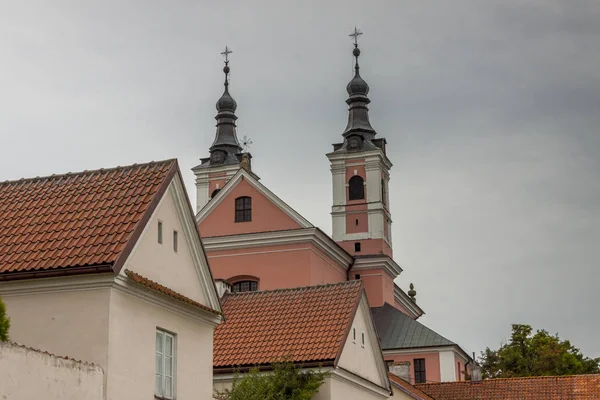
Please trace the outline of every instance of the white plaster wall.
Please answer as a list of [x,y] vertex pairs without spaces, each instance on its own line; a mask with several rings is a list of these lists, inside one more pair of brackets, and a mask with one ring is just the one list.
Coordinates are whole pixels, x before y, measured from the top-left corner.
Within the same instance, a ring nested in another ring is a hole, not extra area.
[[104,378],[103,371],[99,366],[61,358],[45,353],[24,347],[6,343],[0,343],[0,399],[21,400],[41,399],[48,400],[103,400]]
[[413,400],[416,399],[412,396],[407,394],[400,389],[392,385],[393,395],[393,399],[409,400]]
[[336,376],[332,376],[329,383],[330,387],[330,399],[333,400],[379,400],[388,399],[389,397],[374,392],[356,384],[345,380]]
[[[190,247],[185,238],[183,228],[175,206],[175,202],[170,188],[164,196],[147,225],[138,243],[126,263],[122,271],[129,269],[142,275],[200,303],[207,305],[206,296],[203,290],[190,253]],[[162,221],[163,237],[162,245],[158,243],[158,220]],[[173,251],[173,230],[178,231],[178,252]],[[177,184],[174,179],[171,185]]]
[[154,398],[155,380],[155,332],[158,327],[176,334],[176,367],[175,376],[176,398],[183,400],[189,399],[200,400],[212,399],[212,375],[213,327],[201,322],[167,311],[160,307],[121,292],[113,291],[110,302],[109,362],[107,372],[107,399],[145,400]]
[[[31,347],[41,349],[60,356],[66,356],[98,364],[104,368],[107,358],[109,299],[110,293],[108,288],[104,289],[95,289],[60,291],[47,293],[16,295],[1,295],[11,320],[10,339],[16,342]],[[18,282],[8,282],[0,284],[0,290],[22,284]],[[77,278],[53,278],[65,281],[71,281]],[[31,284],[38,280],[32,280],[26,283]]]
[[452,349],[439,352],[440,366],[440,378],[442,382],[451,382],[456,381],[456,370],[454,353]]
[[[387,382],[383,380],[378,370],[378,363],[383,363],[383,359],[378,359],[379,348],[373,348],[372,342],[378,343],[377,339],[370,336],[368,326],[371,317],[368,305],[366,302],[366,297],[362,296],[349,334],[339,359],[338,366],[359,376],[375,384],[383,387],[387,387]],[[365,332],[365,345],[362,344],[362,333]],[[352,329],[356,329],[356,340],[353,339],[353,334]]]

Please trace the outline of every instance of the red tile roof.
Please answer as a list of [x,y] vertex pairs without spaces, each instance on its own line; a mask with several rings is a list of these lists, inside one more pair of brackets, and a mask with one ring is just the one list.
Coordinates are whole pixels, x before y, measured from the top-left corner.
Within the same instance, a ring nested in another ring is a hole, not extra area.
[[126,269],[125,273],[130,279],[136,283],[145,287],[161,293],[193,306],[197,307],[210,312],[217,315],[222,315],[222,313],[193,300],[166,287],[156,282],[142,276],[130,270]]
[[164,193],[172,177],[178,169],[176,160],[163,161],[129,166],[5,182],[0,182],[0,279],[15,278],[23,273],[74,270],[90,270],[92,266],[101,267],[109,271],[125,258],[136,238],[141,232],[140,222],[144,217],[148,218],[158,202],[159,192]]
[[480,383],[460,382],[416,384],[416,387],[437,400],[460,400],[467,399],[490,400],[595,400],[600,399],[600,375],[579,375],[575,376],[552,376],[482,380]]
[[436,400],[431,397],[414,386],[404,380],[398,376],[392,373],[388,373],[390,380],[394,386],[403,392],[407,394],[416,400]]
[[216,328],[214,336],[214,346],[213,363],[216,371],[223,370],[236,366],[252,366],[270,363],[284,359],[300,363],[334,362],[342,348],[351,325],[363,289],[361,281],[350,281],[341,283],[268,291],[248,292],[224,295],[222,306],[227,320]]

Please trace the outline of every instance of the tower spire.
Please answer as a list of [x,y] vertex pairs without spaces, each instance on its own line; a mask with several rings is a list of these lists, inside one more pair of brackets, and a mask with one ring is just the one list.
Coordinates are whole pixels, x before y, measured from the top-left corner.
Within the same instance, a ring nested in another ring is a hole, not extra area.
[[235,113],[237,106],[236,102],[229,93],[229,75],[230,71],[229,62],[229,55],[233,52],[227,45],[224,51],[220,54],[224,56],[224,66],[223,71],[225,75],[224,86],[224,91],[222,95],[216,103],[217,114],[215,118],[217,121],[217,129],[215,139],[210,148],[211,157],[210,164],[222,164],[239,163],[239,159],[237,155],[241,153],[242,149],[237,139],[236,130],[236,123],[237,117]]
[[347,90],[349,97],[346,101],[349,107],[348,123],[343,133],[344,138],[355,134],[361,137],[362,140],[372,140],[376,134],[375,130],[370,124],[367,105],[371,102],[368,97],[369,90],[369,86],[360,75],[359,68],[359,64],[358,60],[361,53],[358,44],[358,39],[363,33],[355,27],[353,32],[349,36],[353,38],[354,45],[353,54],[355,59],[354,76],[347,86]]

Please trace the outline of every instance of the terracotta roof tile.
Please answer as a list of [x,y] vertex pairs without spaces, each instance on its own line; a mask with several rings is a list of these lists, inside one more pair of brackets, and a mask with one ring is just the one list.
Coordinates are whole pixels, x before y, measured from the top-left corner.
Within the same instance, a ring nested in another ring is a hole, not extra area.
[[0,275],[22,272],[70,268],[88,266],[113,265],[123,251],[135,228],[164,182],[177,168],[176,159],[158,162],[106,169],[12,181],[0,182]]
[[392,373],[388,373],[391,382],[395,386],[400,388],[403,392],[407,393],[415,399],[418,400],[435,400],[425,393],[396,375]]
[[217,315],[222,315],[222,313],[209,307],[202,304],[191,299],[168,288],[156,282],[142,276],[132,271],[126,269],[125,274],[136,283],[143,286],[186,303]]
[[462,382],[436,383],[417,384],[416,387],[437,400],[460,400],[467,399],[490,400],[595,400],[600,399],[600,375],[558,376],[552,376],[482,380],[479,384],[466,381]]
[[267,291],[248,292],[225,295],[222,305],[226,320],[215,329],[213,363],[215,368],[268,364],[284,358],[289,358],[295,362],[314,362],[335,360],[352,321],[363,286],[359,280],[333,284]]

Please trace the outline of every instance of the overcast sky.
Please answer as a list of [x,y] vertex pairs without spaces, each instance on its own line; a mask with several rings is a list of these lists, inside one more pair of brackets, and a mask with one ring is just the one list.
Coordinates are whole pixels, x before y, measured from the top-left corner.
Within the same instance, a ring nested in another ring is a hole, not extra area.
[[194,204],[194,180],[190,169],[206,156],[215,134],[214,105],[222,91],[222,48],[231,46],[231,92],[238,103],[238,136],[252,137],[253,169],[268,187],[317,226],[330,233],[331,179],[326,153],[339,141],[346,122],[345,87],[352,74],[352,44],[348,35],[356,24],[361,30],[361,74],[371,87],[371,121],[380,136],[388,140],[388,155],[392,162],[390,191],[395,259],[405,268],[397,283],[407,291],[410,281],[416,285],[418,302],[428,314],[419,320],[471,352],[497,346],[509,336],[511,323],[527,323],[569,339],[588,356],[600,356],[600,261],[600,3],[596,0],[398,1],[276,1],[228,2],[177,0],[0,1],[0,180],[98,168],[177,157]]

